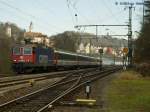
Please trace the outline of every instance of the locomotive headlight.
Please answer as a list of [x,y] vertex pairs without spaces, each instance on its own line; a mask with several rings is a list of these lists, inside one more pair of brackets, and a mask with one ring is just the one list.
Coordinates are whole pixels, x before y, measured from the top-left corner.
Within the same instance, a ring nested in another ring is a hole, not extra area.
[[20,56],[20,59],[23,59],[23,56]]
[[16,62],[16,60],[14,60],[12,61]]

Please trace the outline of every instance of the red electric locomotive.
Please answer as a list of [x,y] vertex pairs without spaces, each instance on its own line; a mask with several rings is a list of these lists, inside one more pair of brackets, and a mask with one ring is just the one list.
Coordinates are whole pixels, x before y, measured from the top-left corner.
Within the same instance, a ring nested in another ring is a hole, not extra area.
[[44,69],[48,69],[48,67],[50,67],[55,64],[54,59],[54,50],[51,48],[35,47],[31,45],[27,45],[21,46],[23,45],[17,45],[12,48],[12,57],[13,69],[17,72],[21,73],[27,70]]

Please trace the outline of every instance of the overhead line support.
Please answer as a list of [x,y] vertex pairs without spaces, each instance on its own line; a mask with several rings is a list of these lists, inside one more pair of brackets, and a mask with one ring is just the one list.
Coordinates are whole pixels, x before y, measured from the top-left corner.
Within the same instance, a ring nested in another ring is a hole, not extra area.
[[121,24],[123,25],[76,25],[75,28],[82,27],[92,27],[105,26],[128,26],[130,25],[125,25]]

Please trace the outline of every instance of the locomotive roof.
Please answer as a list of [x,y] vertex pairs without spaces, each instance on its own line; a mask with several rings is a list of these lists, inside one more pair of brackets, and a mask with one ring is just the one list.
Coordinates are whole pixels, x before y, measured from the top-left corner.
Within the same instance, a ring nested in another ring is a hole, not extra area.
[[39,48],[37,47],[41,48],[45,48],[54,49],[50,47],[40,46],[33,44],[25,44],[27,45],[21,44],[16,44],[12,46],[15,47],[32,47]]
[[13,47],[33,47],[33,45],[22,45],[16,44],[18,45],[13,45]]

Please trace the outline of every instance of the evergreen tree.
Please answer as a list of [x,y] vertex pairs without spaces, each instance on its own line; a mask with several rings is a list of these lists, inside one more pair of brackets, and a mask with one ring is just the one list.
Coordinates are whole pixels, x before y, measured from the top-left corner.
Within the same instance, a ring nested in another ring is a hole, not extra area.
[[50,37],[53,38],[54,43],[54,47],[57,49],[59,49],[67,51],[76,52],[77,48],[77,44],[75,43],[77,43],[79,38],[79,34],[75,32],[71,31],[67,31],[65,32],[54,36]]
[[[138,63],[147,62],[145,63],[150,63],[150,50],[149,52],[150,48],[150,12],[148,12],[144,20],[145,21],[141,29],[140,35],[139,36],[135,43],[136,44],[135,53],[135,61]],[[149,9],[150,11],[150,6],[146,6],[148,11]]]
[[[16,43],[20,43],[23,38],[23,34],[24,36],[23,32],[25,32],[14,24],[10,23],[0,23],[0,74],[3,74],[12,73],[11,66],[12,66],[11,61],[11,48],[12,44]],[[7,33],[6,35],[6,30],[8,26],[8,24],[11,28],[11,37],[8,37]]]

